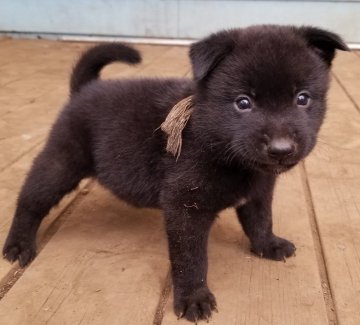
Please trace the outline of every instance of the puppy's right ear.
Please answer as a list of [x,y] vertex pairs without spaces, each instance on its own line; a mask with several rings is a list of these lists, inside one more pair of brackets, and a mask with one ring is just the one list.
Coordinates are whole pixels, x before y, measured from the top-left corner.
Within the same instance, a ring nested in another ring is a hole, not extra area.
[[350,50],[342,38],[338,35],[329,31],[314,27],[300,27],[299,30],[302,35],[306,40],[308,44],[315,52],[319,56],[330,66],[335,56],[335,50],[350,51]]
[[200,41],[193,44],[190,49],[190,57],[192,65],[193,74],[195,81],[200,81],[206,78],[226,55],[228,55],[232,50],[234,46],[234,42],[231,36],[229,31],[223,31],[218,33],[213,34],[206,38]]

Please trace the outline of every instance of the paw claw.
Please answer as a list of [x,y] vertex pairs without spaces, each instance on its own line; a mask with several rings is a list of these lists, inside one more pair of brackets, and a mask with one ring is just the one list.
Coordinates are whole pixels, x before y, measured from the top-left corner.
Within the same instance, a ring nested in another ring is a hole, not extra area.
[[212,310],[216,309],[216,302],[214,297],[207,287],[203,287],[196,290],[189,295],[185,296],[180,295],[175,297],[175,310],[177,315],[179,319],[183,317],[192,322],[196,324],[201,320],[206,320],[208,323],[211,316]]
[[286,258],[294,255],[296,249],[294,244],[287,240],[273,235],[268,241],[259,243],[258,245],[253,246],[253,252],[262,258],[263,257],[274,260],[286,262]]
[[3,257],[11,263],[15,263],[18,259],[20,267],[24,267],[30,263],[34,259],[36,252],[35,240],[30,239],[24,240],[25,239],[20,240],[16,238],[12,238],[10,237],[5,244],[3,251]]

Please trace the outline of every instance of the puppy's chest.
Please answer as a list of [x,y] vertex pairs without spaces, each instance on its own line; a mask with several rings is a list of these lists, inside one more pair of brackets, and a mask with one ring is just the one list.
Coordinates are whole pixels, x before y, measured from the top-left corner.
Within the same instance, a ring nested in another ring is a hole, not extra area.
[[239,207],[243,205],[247,202],[248,198],[250,195],[250,188],[248,183],[246,179],[242,178],[236,178],[235,178],[227,182],[221,182],[222,184],[218,187],[217,194],[216,192],[219,202],[220,208],[223,209],[230,207]]
[[208,178],[206,184],[204,184],[205,189],[203,192],[199,187],[199,191],[198,195],[201,197],[201,201],[205,203],[214,210],[219,211],[229,207],[238,207],[246,203],[251,193],[251,183],[248,175],[239,173],[232,173],[225,171],[220,171]]

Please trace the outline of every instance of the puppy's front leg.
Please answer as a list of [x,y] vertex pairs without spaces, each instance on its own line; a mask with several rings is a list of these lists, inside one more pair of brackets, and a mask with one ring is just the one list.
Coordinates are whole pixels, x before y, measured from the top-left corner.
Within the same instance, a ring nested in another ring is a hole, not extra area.
[[250,240],[253,252],[258,255],[267,258],[275,260],[282,260],[294,254],[296,248],[295,248],[294,244],[287,240],[274,235],[272,229],[272,201],[274,182],[273,178],[261,183],[261,190],[258,189],[249,199],[247,203],[236,209],[238,218],[243,227],[244,231]]
[[171,210],[165,211],[166,227],[168,238],[174,290],[174,305],[176,315],[195,322],[200,319],[208,319],[211,315],[211,311],[216,309],[216,302],[214,297],[208,288],[207,283],[207,245],[209,230],[215,218],[215,214],[200,211],[195,205],[194,206],[182,209],[182,211],[177,211]]

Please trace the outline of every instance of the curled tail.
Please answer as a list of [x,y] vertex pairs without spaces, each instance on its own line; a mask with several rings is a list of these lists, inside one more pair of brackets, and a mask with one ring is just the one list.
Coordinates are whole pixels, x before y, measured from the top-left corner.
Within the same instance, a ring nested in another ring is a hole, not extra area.
[[70,93],[73,94],[79,91],[84,85],[93,80],[98,78],[101,70],[104,66],[115,61],[120,61],[132,64],[136,64],[141,62],[141,57],[138,51],[130,47],[120,43],[106,43],[104,44],[96,45],[85,52],[80,58],[73,70],[70,82]]

